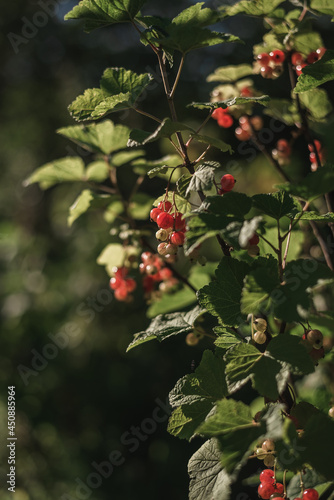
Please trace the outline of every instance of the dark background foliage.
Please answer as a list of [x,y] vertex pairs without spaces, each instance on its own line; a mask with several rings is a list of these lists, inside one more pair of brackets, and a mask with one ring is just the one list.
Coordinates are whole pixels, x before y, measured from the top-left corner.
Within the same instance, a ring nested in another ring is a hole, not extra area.
[[[169,341],[162,347],[156,342],[125,355],[125,350],[133,334],[148,324],[140,299],[130,306],[115,304],[108,292],[108,278],[104,270],[96,264],[96,258],[110,239],[108,226],[97,213],[88,214],[68,229],[66,222],[68,207],[76,199],[76,187],[63,185],[42,193],[37,186],[23,187],[23,180],[37,167],[57,157],[80,154],[79,150],[54,133],[56,129],[73,123],[67,112],[67,105],[86,88],[95,86],[107,66],[122,66],[138,72],[157,72],[156,60],[148,50],[138,43],[136,32],[126,25],[85,34],[77,23],[63,22],[63,16],[76,2],[62,1],[56,16],[49,16],[46,24],[14,49],[7,34],[23,36],[22,29],[42,10],[39,2],[17,0],[3,3],[0,40],[2,57],[0,86],[1,112],[0,132],[1,142],[0,256],[1,294],[0,378],[1,382],[0,422],[1,448],[0,484],[3,499],[12,498],[7,492],[7,450],[5,446],[7,385],[15,385],[17,396],[17,500],[59,499],[65,493],[75,498],[76,478],[86,483],[88,475],[94,471],[92,463],[105,461],[113,450],[119,450],[125,460],[89,497],[95,500],[119,499],[186,499],[188,490],[187,461],[199,445],[199,441],[188,444],[167,435],[165,422],[159,423],[155,431],[140,438],[138,448],[131,453],[130,446],[121,445],[121,436],[151,417],[159,399],[163,403],[177,379],[190,371],[193,359],[198,364],[203,347],[190,348],[180,339]],[[219,25],[219,29],[237,34],[247,42],[242,48],[232,45],[197,51],[189,56],[176,101],[182,119],[188,112],[182,104],[194,100],[207,100],[211,86],[205,82],[206,75],[220,65],[252,61],[251,45],[260,40],[262,28],[258,21],[238,17]],[[53,348],[54,358],[27,375],[25,384],[17,369],[22,365],[29,368],[51,341],[50,336],[62,331],[70,321],[78,330],[65,349]],[[143,11],[172,17],[191,3],[175,1],[148,3]],[[144,108],[161,116],[167,115],[167,106],[159,86],[148,95]],[[140,116],[131,114],[123,117],[116,115],[111,119],[138,127],[147,125]],[[258,180],[252,180],[252,169],[245,172],[245,185],[251,180],[253,192],[263,189]],[[223,136],[237,147],[233,132],[220,132]],[[283,85],[281,80],[272,83],[271,92],[275,93]],[[162,155],[155,146],[148,150],[152,158]],[[269,190],[275,178],[270,175],[265,181],[265,190]],[[329,32],[329,22],[320,27],[326,40]],[[199,121],[198,112],[191,111],[190,119]],[[153,183],[154,189],[161,189],[159,184]],[[259,87],[267,84],[259,79]]]

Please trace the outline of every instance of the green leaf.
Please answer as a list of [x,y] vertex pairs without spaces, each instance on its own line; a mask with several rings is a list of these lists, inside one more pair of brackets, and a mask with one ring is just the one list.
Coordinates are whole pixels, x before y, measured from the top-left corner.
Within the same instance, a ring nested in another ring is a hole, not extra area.
[[285,192],[276,192],[269,194],[259,194],[252,197],[254,207],[262,212],[267,215],[277,220],[288,214],[294,207],[294,199]]
[[180,406],[173,411],[169,419],[167,430],[170,434],[181,439],[185,439],[189,440],[196,435],[196,430],[201,423],[205,420],[212,406],[205,401],[200,401],[195,405],[186,405]]
[[304,212],[296,212],[291,218],[295,220],[297,219],[300,220],[311,220],[319,222],[330,222],[334,221],[334,214],[333,212],[329,212],[325,214],[319,214],[318,212],[314,211],[306,211]]
[[222,324],[228,326],[238,326],[243,319],[240,308],[240,302],[243,285],[243,281],[249,270],[249,266],[244,262],[228,257],[224,257],[220,263],[216,271],[216,280],[199,290],[198,295],[199,302],[210,313],[214,316],[217,316]]
[[75,19],[84,20],[84,28],[87,33],[97,28],[117,23],[130,22],[132,21],[146,1],[147,0],[82,0],[65,16],[65,20]]
[[216,162],[207,161],[199,165],[196,170],[191,179],[186,192],[186,197],[193,191],[197,192],[200,191],[206,191],[210,190],[213,185],[215,174],[217,169],[221,168],[221,164]]
[[109,166],[106,162],[102,160],[98,160],[98,161],[93,162],[88,165],[85,174],[85,180],[90,181],[98,182],[102,182],[108,178],[109,176],[110,171]]
[[312,51],[314,51],[319,48],[324,46],[323,41],[319,33],[313,29],[312,25],[308,19],[304,24],[292,38],[293,50],[300,52],[306,56]]
[[118,167],[122,166],[135,160],[139,162],[143,162],[146,160],[143,158],[139,158],[145,156],[145,150],[141,150],[137,149],[139,150],[125,151],[118,152],[112,156],[111,161],[112,166],[117,168]]
[[147,220],[152,206],[153,198],[149,195],[145,193],[136,193],[131,199],[129,206],[129,212],[130,216],[134,219],[141,220]]
[[326,15],[330,15],[333,16],[334,14],[334,7],[332,1],[333,0],[311,0],[310,5],[311,9],[319,12]]
[[312,201],[322,195],[333,190],[334,188],[334,166],[325,166],[309,174],[298,183],[287,183],[276,186],[278,188],[292,195],[308,201]]
[[214,147],[222,151],[223,152],[229,152],[231,155],[233,151],[230,145],[219,139],[212,137],[204,135],[196,134],[191,134],[190,137],[197,141]]
[[265,95],[259,97],[235,97],[227,99],[223,101],[207,102],[194,102],[190,103],[187,107],[192,107],[200,109],[209,109],[213,110],[221,107],[221,108],[225,109],[234,105],[238,105],[252,103],[258,103],[264,105],[266,105],[270,100],[269,96]]
[[126,148],[130,131],[127,126],[119,125],[115,125],[111,120],[106,120],[99,123],[93,123],[89,125],[79,125],[62,128],[57,130],[57,133],[70,139],[81,147],[88,150],[88,151],[102,153],[108,155],[116,151]]
[[170,169],[180,166],[180,159],[179,155],[171,154],[157,160],[148,160],[144,158],[139,159],[135,160],[132,164],[134,168],[134,172],[140,175],[147,175],[151,178],[158,176],[165,178],[164,171]]
[[153,78],[150,74],[145,74],[138,75],[130,70],[122,68],[108,68],[105,71],[100,82],[101,89],[88,89],[71,104],[68,109],[72,117],[78,121],[91,120],[99,119],[111,112],[132,108],[136,101]]
[[189,500],[230,500],[232,479],[222,467],[220,459],[221,453],[215,439],[210,439],[204,443],[201,447],[190,459],[188,465],[188,471],[190,479],[190,483]]
[[267,351],[278,361],[288,363],[292,372],[298,374],[308,374],[314,372],[314,364],[302,343],[300,337],[291,335],[287,334],[278,335],[270,341],[267,347]]
[[294,90],[295,93],[300,93],[314,89],[320,85],[325,83],[334,79],[334,50],[327,50],[326,52],[320,60],[303,68],[302,74],[298,77],[297,84]]
[[178,193],[183,197],[187,196],[186,195],[186,192],[189,185],[190,181],[192,177],[191,175],[184,174],[177,180],[176,184]]
[[251,378],[253,387],[258,391],[260,395],[267,397],[275,401],[278,397],[277,380],[276,378],[281,369],[281,365],[275,360],[262,353],[252,345],[242,343],[235,346],[228,350],[225,356],[226,362],[226,378],[229,390],[232,393],[238,390]]
[[201,307],[195,307],[194,309],[186,313],[182,312],[160,315],[153,319],[147,329],[136,334],[135,333],[134,339],[128,346],[127,351],[144,343],[155,339],[161,342],[167,338],[180,334],[189,333],[193,330],[193,325],[198,316],[202,314]]
[[287,125],[292,126],[301,119],[295,102],[290,100],[284,99],[271,99],[268,105],[264,111],[264,114],[271,116],[276,119],[281,121]]
[[207,82],[212,82],[217,81],[222,83],[229,82],[227,83],[234,82],[249,75],[253,75],[253,66],[246,64],[240,64],[242,65],[220,67],[215,70],[214,73],[210,74],[207,78]]
[[174,207],[171,211],[170,213],[174,213],[176,211],[180,212],[183,214],[189,213],[191,210],[191,204],[183,197],[175,193],[169,191],[167,197],[163,195],[156,199],[153,203],[154,206],[158,206],[159,202],[164,200],[172,203],[176,202]]
[[[305,489],[310,488],[314,488],[318,491],[319,495],[323,493],[332,483],[327,483],[319,487],[314,487],[321,482],[321,478],[317,472],[312,469],[308,468],[304,468],[302,473],[302,477]],[[290,480],[288,485],[287,492],[288,498],[296,498],[300,494],[301,490],[300,483],[301,477],[299,472]]]
[[32,175],[24,182],[25,187],[34,183],[38,183],[41,189],[45,190],[58,183],[79,181],[83,180],[84,174],[84,163],[82,159],[78,157],[71,157],[69,156],[46,164],[34,171]]
[[73,223],[77,219],[90,208],[97,208],[104,207],[110,203],[111,196],[107,195],[98,195],[89,190],[83,190],[79,196],[72,205],[69,210],[69,214],[67,222],[70,227]]
[[186,255],[190,255],[195,248],[209,238],[221,233],[222,230],[230,224],[233,219],[232,217],[228,217],[224,215],[216,215],[209,213],[201,213],[196,216],[191,218],[187,223],[188,229],[186,233],[185,251]]
[[285,0],[241,0],[241,1],[231,6],[221,8],[220,12],[225,16],[233,16],[241,13],[243,14],[255,16],[266,16],[269,14],[281,4]]
[[217,347],[224,349],[228,349],[233,346],[241,342],[241,339],[239,334],[235,333],[235,331],[229,328],[220,326],[214,327],[214,331],[218,336],[214,343]]
[[112,201],[108,206],[105,212],[104,213],[104,219],[107,223],[111,224],[116,220],[118,216],[122,214],[124,210],[124,205],[121,199],[122,198],[118,196],[114,196]]
[[199,211],[206,211],[218,215],[223,215],[243,218],[252,208],[252,200],[245,193],[232,192],[225,193],[224,196],[214,195],[216,196],[209,196],[205,198],[200,207]]
[[210,417],[199,427],[198,431],[207,436],[215,437],[242,429],[250,429],[254,427],[254,421],[249,406],[240,401],[236,401],[232,399],[226,399],[218,401],[215,414]]
[[97,259],[97,263],[100,265],[104,265],[109,276],[113,276],[113,267],[119,267],[123,264],[125,257],[125,249],[122,244],[113,243],[108,245],[107,245]]
[[177,132],[186,131],[190,131],[194,133],[194,130],[186,124],[175,122],[168,118],[165,118],[155,131],[151,133],[140,130],[135,129],[131,131],[130,136],[128,143],[128,147],[141,146],[153,142],[162,138],[169,138]]
[[322,121],[332,110],[332,105],[328,97],[327,92],[323,89],[312,89],[314,90],[305,92],[300,95],[300,100],[303,105],[307,109],[310,114],[311,118],[315,121]]

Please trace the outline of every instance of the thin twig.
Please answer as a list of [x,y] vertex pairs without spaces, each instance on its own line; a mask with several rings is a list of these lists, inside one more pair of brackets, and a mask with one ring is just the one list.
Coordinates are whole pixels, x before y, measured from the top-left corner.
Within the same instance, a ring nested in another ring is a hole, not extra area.
[[153,115],[152,115],[149,113],[144,111],[137,108],[133,108],[134,110],[140,114],[145,116],[161,124],[162,122],[162,120],[161,120]]
[[184,63],[185,59],[185,55],[183,53],[182,55],[178,70],[172,89],[169,96],[170,99],[173,99],[180,78]]
[[210,150],[211,146],[212,145],[208,145],[208,146],[205,150],[194,162],[194,164],[198,164],[201,160],[203,160],[209,150]]
[[[204,127],[211,117],[212,115],[213,110],[211,110],[211,112],[209,114],[196,131],[196,134],[200,134],[199,133]],[[191,136],[186,143],[186,147],[189,147],[190,144],[194,138],[195,137]]]
[[102,191],[109,194],[117,194],[117,191],[114,189],[107,186],[106,186],[92,182],[88,182],[88,185],[94,189]]
[[282,269],[284,270],[286,266],[286,263],[288,252],[291,239],[292,229],[292,222],[290,222],[288,234],[285,250],[282,265]]

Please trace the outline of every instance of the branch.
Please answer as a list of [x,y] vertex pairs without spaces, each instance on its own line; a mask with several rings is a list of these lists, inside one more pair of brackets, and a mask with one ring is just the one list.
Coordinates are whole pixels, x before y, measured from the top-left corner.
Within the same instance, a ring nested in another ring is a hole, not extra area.
[[173,99],[180,78],[184,63],[185,59],[185,55],[183,53],[181,59],[177,74],[175,79],[174,84],[169,96],[170,99]]
[[152,115],[149,113],[144,111],[137,108],[133,108],[134,110],[140,114],[145,116],[159,123],[160,125],[162,122],[162,120],[161,120],[153,115]]

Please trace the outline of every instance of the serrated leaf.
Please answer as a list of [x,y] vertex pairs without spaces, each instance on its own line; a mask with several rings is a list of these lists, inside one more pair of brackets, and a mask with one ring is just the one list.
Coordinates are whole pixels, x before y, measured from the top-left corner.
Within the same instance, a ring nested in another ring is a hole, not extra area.
[[303,68],[302,74],[298,77],[297,84],[293,92],[299,93],[314,89],[319,86],[334,79],[334,50],[327,50],[320,60]]
[[246,64],[240,64],[242,65],[220,67],[215,70],[214,73],[210,74],[207,78],[207,82],[212,82],[217,81],[222,83],[226,83],[234,82],[240,79],[253,74],[253,66]]
[[221,8],[220,12],[225,16],[233,16],[241,13],[243,14],[255,16],[265,16],[271,13],[277,6],[281,4],[285,0],[241,0],[241,1],[231,6]]
[[323,47],[323,41],[318,31],[314,31],[313,27],[310,21],[308,19],[299,29],[298,31],[292,38],[293,49],[303,54],[308,55],[312,51],[316,51],[318,48]]
[[197,428],[205,419],[212,406],[205,401],[200,401],[195,405],[186,405],[180,406],[173,411],[169,419],[167,430],[170,434],[181,439],[191,440],[191,438],[195,436]]
[[251,379],[253,387],[263,396],[267,397],[275,401],[278,397],[277,380],[276,378],[281,369],[281,365],[275,360],[262,353],[252,345],[242,343],[235,346],[228,350],[225,356],[226,363],[226,378],[228,386],[230,392],[235,392]]
[[[149,172],[153,171],[150,175],[151,177],[156,175],[161,176],[165,179],[165,174],[163,174],[163,169],[166,168],[171,169],[180,166],[180,156],[172,154],[171,155],[167,155],[157,160],[148,160],[145,158],[141,158],[133,161],[132,165],[134,168],[134,172],[140,175],[149,175]],[[161,171],[155,170],[161,168]],[[136,151],[130,151],[130,152],[134,153]]]
[[222,167],[220,164],[216,162],[207,161],[199,165],[196,170],[191,179],[186,192],[186,197],[193,191],[197,192],[202,191],[206,191],[210,190],[213,185],[217,168],[218,169]]
[[141,150],[137,149],[139,150],[125,151],[121,151],[116,153],[112,155],[111,162],[112,166],[117,168],[135,160],[144,162],[146,160],[143,158],[139,158],[145,156],[145,150]]
[[328,97],[327,92],[323,89],[314,89],[311,91],[303,92],[299,97],[302,104],[308,111],[312,120],[317,121],[322,121],[332,110],[332,105]]
[[292,335],[286,334],[277,336],[268,343],[267,350],[276,360],[290,364],[291,373],[304,374],[308,374],[314,372],[314,364],[307,351],[301,343],[301,339],[299,337]]
[[249,270],[249,265],[244,262],[228,257],[224,257],[220,263],[216,271],[216,280],[199,290],[198,297],[200,304],[211,314],[218,317],[220,322],[224,325],[233,327],[239,325],[243,318],[240,308],[240,302],[243,285],[243,281]]
[[310,5],[311,9],[315,10],[323,14],[328,15],[334,15],[334,7],[332,1],[333,0],[310,0]]
[[115,125],[111,120],[106,120],[100,123],[94,123],[87,125],[79,125],[62,128],[57,130],[57,133],[70,139],[74,142],[88,151],[102,153],[108,155],[116,151],[126,148],[130,130],[125,125]]
[[195,132],[192,128],[185,124],[177,122],[173,122],[170,118],[165,118],[155,131],[151,133],[140,130],[135,129],[131,131],[130,136],[128,143],[128,147],[141,146],[151,142],[153,142],[162,138],[168,138],[177,132],[186,131]]
[[298,183],[289,183],[277,185],[276,187],[292,195],[308,201],[312,201],[322,195],[333,190],[334,188],[334,166],[325,166],[309,174]]
[[214,147],[222,151],[223,152],[229,152],[231,155],[233,151],[230,145],[219,139],[212,137],[204,135],[196,134],[191,134],[190,137],[197,141]]
[[233,346],[241,342],[242,341],[240,335],[238,334],[233,330],[229,328],[220,326],[214,327],[214,331],[218,336],[214,343],[217,347],[224,349],[228,349]]
[[45,190],[58,183],[80,181],[84,179],[84,163],[82,159],[78,157],[71,157],[69,156],[46,164],[34,171],[30,177],[24,182],[25,187],[34,183],[38,183],[41,189]]
[[249,407],[241,401],[236,401],[232,399],[223,399],[225,400],[218,401],[215,414],[210,417],[199,427],[198,431],[207,436],[215,437],[242,429],[250,429],[254,427],[254,421]]
[[87,181],[102,182],[108,178],[109,176],[110,170],[109,166],[107,162],[103,160],[99,160],[94,162],[93,162],[88,165],[85,174],[85,178]]
[[253,103],[258,103],[263,105],[267,105],[270,100],[269,96],[265,95],[259,97],[234,97],[223,101],[207,102],[194,102],[190,103],[187,107],[192,107],[200,109],[211,109],[213,110],[221,107],[221,108],[225,109],[234,105],[239,105]]
[[113,267],[119,267],[123,264],[125,257],[125,249],[122,244],[113,243],[106,246],[97,259],[97,263],[100,265],[104,265],[109,276],[113,276]]
[[76,19],[83,20],[85,31],[89,32],[97,28],[117,23],[130,22],[132,21],[146,1],[147,0],[82,0],[65,16],[65,20]]
[[186,192],[189,185],[190,181],[192,177],[191,175],[184,174],[177,180],[176,184],[177,190],[179,194],[183,197],[186,197]]
[[69,215],[67,221],[69,226],[72,226],[73,222],[78,219],[81,215],[91,208],[97,208],[104,207],[110,203],[112,197],[108,195],[98,195],[89,190],[83,190],[79,196],[71,206],[69,210]]
[[100,82],[101,89],[88,89],[71,104],[68,109],[72,117],[78,121],[91,120],[95,120],[101,118],[107,114],[112,112],[131,108],[153,78],[150,74],[143,74],[139,75],[130,70],[122,68],[108,68],[105,71]]
[[215,195],[206,197],[199,208],[199,212],[203,211],[212,213],[217,215],[221,214],[222,215],[240,217],[242,220],[246,214],[251,210],[252,206],[252,201],[250,197],[243,193],[234,192],[230,191],[232,192],[225,193],[224,196]]
[[155,177],[159,174],[164,174],[168,172],[168,168],[170,167],[164,166],[158,166],[151,169],[147,172],[147,174],[150,179]]
[[295,102],[290,100],[284,99],[271,99],[264,111],[264,114],[271,116],[281,121],[287,125],[291,126],[300,120],[300,116]]
[[215,439],[210,439],[204,443],[201,447],[190,459],[188,465],[188,471],[190,479],[190,483],[189,500],[230,500],[232,478],[222,467],[220,460],[221,453]]
[[[295,220],[297,219],[300,220],[307,220],[307,221],[311,220],[319,222],[333,222],[334,220],[334,214],[333,212],[329,212],[325,214],[319,214],[318,212],[314,211],[306,211],[304,212],[297,212],[291,215],[293,215],[291,218]],[[290,217],[290,213],[288,216]]]
[[254,207],[262,212],[267,215],[277,220],[288,214],[294,207],[294,202],[293,198],[283,191],[284,192],[277,192],[269,194],[259,194],[252,197]]
[[128,346],[127,351],[128,351],[137,346],[148,341],[156,339],[160,342],[172,336],[180,334],[189,333],[193,330],[193,324],[197,318],[202,312],[200,307],[195,307],[194,309],[186,313],[182,312],[160,315],[153,319],[147,329],[136,334],[135,333],[134,339]]

